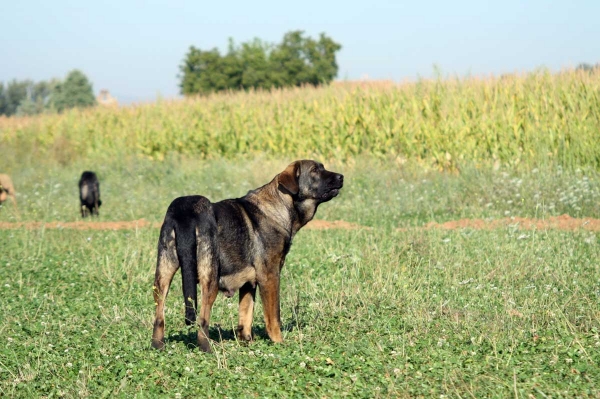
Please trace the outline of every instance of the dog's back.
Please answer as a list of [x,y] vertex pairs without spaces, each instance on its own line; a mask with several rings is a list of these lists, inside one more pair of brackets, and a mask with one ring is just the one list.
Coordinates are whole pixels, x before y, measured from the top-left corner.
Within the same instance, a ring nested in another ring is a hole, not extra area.
[[88,212],[94,215],[94,214],[98,215],[98,211],[101,204],[100,195],[99,182],[95,173],[91,171],[84,171],[79,181],[80,199],[82,217],[86,217]]

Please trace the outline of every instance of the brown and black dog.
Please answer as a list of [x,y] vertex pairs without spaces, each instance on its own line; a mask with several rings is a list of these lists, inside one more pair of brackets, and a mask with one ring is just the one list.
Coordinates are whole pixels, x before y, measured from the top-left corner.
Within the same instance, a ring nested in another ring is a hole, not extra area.
[[9,196],[16,210],[17,205],[16,201],[15,192],[14,186],[12,180],[9,175],[5,174],[0,174],[0,204],[2,204]]
[[160,233],[157,264],[153,289],[156,311],[152,340],[152,347],[159,349],[164,347],[164,305],[173,276],[181,266],[182,274],[186,324],[190,325],[196,321],[197,298],[197,284],[201,285],[201,300],[198,342],[200,349],[206,352],[211,352],[208,336],[211,309],[219,291],[231,298],[239,289],[239,321],[236,334],[240,340],[248,341],[253,340],[251,330],[256,287],[260,289],[267,334],[273,342],[282,342],[280,314],[280,273],[294,237],[298,230],[312,219],[319,205],[336,197],[343,185],[343,175],[325,170],[322,164],[311,160],[300,160],[292,163],[269,183],[237,199],[228,199],[215,203],[202,196],[190,196],[177,198],[169,206]]

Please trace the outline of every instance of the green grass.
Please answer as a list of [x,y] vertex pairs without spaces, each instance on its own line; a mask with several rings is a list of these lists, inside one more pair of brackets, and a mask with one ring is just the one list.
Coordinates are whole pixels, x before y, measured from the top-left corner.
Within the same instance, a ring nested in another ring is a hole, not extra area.
[[305,231],[298,235],[283,273],[282,314],[285,344],[275,346],[266,338],[260,303],[256,307],[254,330],[256,341],[248,346],[236,342],[231,331],[237,322],[237,301],[220,296],[215,305],[211,325],[215,354],[207,356],[194,347],[195,335],[184,326],[180,285],[178,275],[168,301],[166,352],[156,352],[149,347],[153,315],[152,276],[158,231],[151,229],[127,232],[27,231],[1,231],[0,235],[5,249],[0,270],[2,322],[0,389],[6,396],[38,396],[96,397],[118,395],[125,397],[187,396],[230,397],[310,397],[467,396],[533,396],[597,397],[600,368],[599,308],[600,276],[596,261],[600,257],[599,242],[589,233],[529,233],[525,239],[517,231],[474,232],[411,231],[407,233],[374,231]]
[[[366,226],[388,228],[419,226],[431,221],[441,222],[463,218],[496,218],[514,216],[543,218],[565,214],[575,217],[598,217],[600,206],[600,173],[593,169],[563,170],[559,167],[539,169],[514,168],[495,170],[465,166],[459,175],[438,172],[412,163],[399,164],[362,157],[348,163],[325,163],[325,167],[345,174],[346,187],[335,201],[320,208],[316,217],[328,220],[341,219]],[[79,220],[78,180],[83,170],[95,170],[99,177],[103,203],[99,221],[135,220],[143,217],[150,221],[161,221],[171,200],[181,195],[202,194],[214,201],[246,195],[247,191],[265,184],[286,167],[292,160],[241,159],[233,160],[207,160],[181,159],[174,157],[161,162],[132,158],[78,162],[63,167],[52,164],[26,164],[12,165],[11,173],[16,188],[20,214],[19,220],[8,201],[0,213],[0,221],[70,221]]]
[[[599,397],[600,368],[600,241],[594,232],[522,231],[509,227],[492,231],[395,229],[463,217],[548,216],[566,213],[576,216],[599,217],[599,175],[594,171],[464,169],[460,175],[438,173],[411,166],[361,159],[352,164],[326,165],[347,175],[342,195],[319,209],[317,217],[332,220],[341,219],[374,227],[370,230],[302,230],[295,239],[282,276],[282,317],[285,343],[274,346],[265,335],[260,299],[254,317],[255,342],[247,346],[235,340],[232,330],[237,323],[237,300],[218,296],[211,321],[214,355],[205,355],[195,348],[195,334],[184,325],[180,277],[177,273],[167,303],[165,352],[149,349],[154,308],[152,290],[158,230],[149,228],[128,231],[0,230],[0,393],[9,397],[368,397],[528,397]],[[21,220],[78,220],[76,180],[84,167],[98,170],[104,202],[100,220],[161,219],[170,200],[179,194],[204,193],[214,200],[239,195],[270,180],[288,161],[203,161],[168,159],[161,163],[122,159],[103,164],[14,168],[11,172],[18,190]],[[0,210],[0,222],[17,220],[9,205]]]

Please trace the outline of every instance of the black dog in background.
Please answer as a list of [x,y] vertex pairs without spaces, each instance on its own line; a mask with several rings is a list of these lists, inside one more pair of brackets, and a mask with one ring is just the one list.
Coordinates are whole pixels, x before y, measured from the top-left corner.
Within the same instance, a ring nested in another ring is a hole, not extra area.
[[82,217],[85,218],[88,213],[98,216],[99,212],[99,208],[102,203],[100,196],[99,182],[95,173],[91,171],[84,171],[81,176],[79,183],[81,210]]

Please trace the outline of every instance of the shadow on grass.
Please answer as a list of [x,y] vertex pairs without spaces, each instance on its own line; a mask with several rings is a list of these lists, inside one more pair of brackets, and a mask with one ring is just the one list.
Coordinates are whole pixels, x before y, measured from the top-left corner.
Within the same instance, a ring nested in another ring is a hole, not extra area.
[[[190,349],[195,349],[198,347],[197,342],[197,329],[190,329],[186,331],[181,331],[171,334],[165,338],[165,346],[170,343],[179,342],[184,344]],[[218,324],[209,327],[209,338],[218,343],[226,341],[237,341],[235,331],[228,329],[224,329]],[[252,331],[253,337],[254,339],[258,338],[262,340],[270,340],[263,324],[260,326],[253,326]],[[289,332],[293,331],[298,328],[304,328],[305,322],[294,320],[281,326],[282,331]]]

